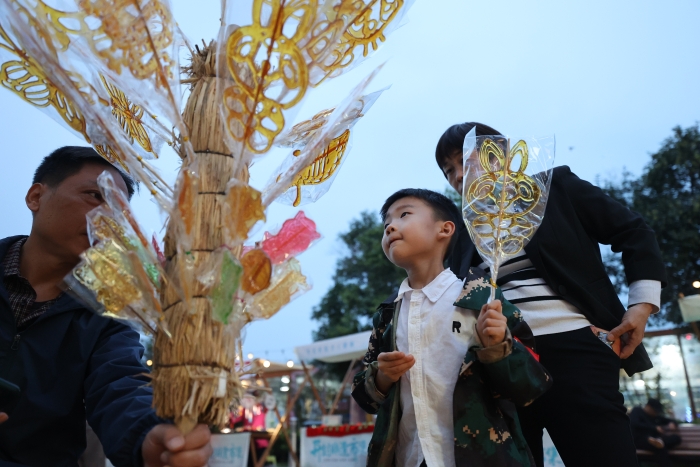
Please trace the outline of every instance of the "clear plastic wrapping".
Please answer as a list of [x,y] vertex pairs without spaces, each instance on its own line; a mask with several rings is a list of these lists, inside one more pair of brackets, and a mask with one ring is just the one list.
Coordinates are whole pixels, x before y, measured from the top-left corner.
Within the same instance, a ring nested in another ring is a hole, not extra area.
[[[172,133],[173,124],[186,137],[186,132],[179,113],[179,69],[175,58],[179,37],[166,0],[141,1],[137,9],[130,3],[118,3],[108,0],[77,3],[71,0],[59,0],[48,3],[43,0],[1,0],[0,5],[0,44],[0,60],[10,60],[2,64],[2,68],[11,72],[5,84],[25,100],[38,107],[82,137],[110,162],[117,164],[143,183],[162,205],[167,208],[166,198],[172,194],[164,180],[147,161],[156,157],[163,143],[174,144]],[[27,92],[19,92],[23,84]]]
[[302,150],[298,150],[285,160],[279,169],[274,172],[263,191],[263,205],[268,206],[282,194],[290,189],[296,181],[300,187],[302,183],[296,179],[306,169],[312,172],[318,168],[319,160],[321,164],[328,159],[323,153],[329,146],[334,138],[339,139],[351,124],[357,119],[352,117],[357,115],[358,102],[364,91],[381,69],[381,65],[374,70],[353,89],[343,102],[330,112],[324,124],[316,131],[310,133]]
[[465,137],[463,156],[463,217],[471,238],[485,262],[489,265],[493,284],[497,278],[499,267],[505,260],[520,253],[541,224],[548,199],[555,153],[555,137],[517,139],[504,136],[476,136],[473,128]]
[[329,119],[335,108],[327,109],[319,112],[310,119],[298,123],[288,132],[282,135],[277,142],[278,146],[294,148],[293,152],[276,172],[281,175],[286,168],[292,165],[297,157],[301,156],[301,152],[317,133],[326,131],[331,139],[327,145],[313,160],[311,164],[301,170],[294,179],[291,187],[276,199],[278,203],[299,206],[316,201],[328,191],[342,165],[347,159],[352,146],[352,129],[359,119],[365,115],[376,101],[384,90],[356,98],[331,131],[327,127]]
[[264,319],[268,319],[276,313],[284,306],[299,295],[311,289],[311,287],[306,278],[301,272],[301,265],[296,259],[292,258],[287,261],[274,267],[273,273],[270,285],[264,290],[253,297],[252,301],[246,309],[249,320]]
[[81,262],[65,279],[70,292],[100,313],[123,319],[135,319],[154,332],[157,327],[168,333],[160,303],[159,290],[165,275],[156,251],[151,243],[140,229],[130,209],[124,193],[117,187],[111,174],[107,170],[98,177],[98,185],[106,203],[88,213],[88,235],[92,246],[81,255]]
[[294,115],[310,88],[318,85],[327,78],[338,76],[368,56],[390,32],[398,26],[412,2],[404,0],[384,1],[328,0],[316,2],[286,2],[282,0],[223,0],[223,24],[218,41],[219,77],[230,80],[231,84],[220,91],[221,112],[226,128],[227,143],[241,164],[248,164],[252,158],[269,150],[288,122]]

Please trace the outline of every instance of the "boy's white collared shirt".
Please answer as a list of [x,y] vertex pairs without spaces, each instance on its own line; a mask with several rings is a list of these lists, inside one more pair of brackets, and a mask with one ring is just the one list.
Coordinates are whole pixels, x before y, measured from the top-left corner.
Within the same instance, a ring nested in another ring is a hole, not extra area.
[[408,285],[408,279],[404,280],[399,290],[397,300],[403,300],[399,311],[396,336],[397,349],[416,358],[414,366],[400,378],[400,392],[402,416],[400,422],[395,465],[409,467],[419,467],[424,458],[429,467],[455,467],[454,448],[453,393],[463,359],[472,341],[473,331],[477,316],[476,311],[459,308],[453,305],[462,290],[462,282],[447,268],[423,289],[415,290]]

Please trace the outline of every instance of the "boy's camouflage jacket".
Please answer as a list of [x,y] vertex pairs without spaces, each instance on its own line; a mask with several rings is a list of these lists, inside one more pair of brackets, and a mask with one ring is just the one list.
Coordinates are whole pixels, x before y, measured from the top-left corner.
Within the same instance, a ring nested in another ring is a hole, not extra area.
[[[515,405],[525,406],[544,393],[552,384],[551,377],[539,363],[528,348],[534,348],[534,340],[529,326],[522,320],[520,310],[503,298],[501,290],[497,289],[496,298],[501,300],[509,331],[503,343],[486,348],[472,346],[465,356],[454,391],[453,405],[456,467],[523,467],[535,465],[519,426]],[[393,385],[385,397],[375,389],[378,353],[396,350],[395,322],[401,302],[387,302],[382,303],[373,318],[373,328],[368,350],[364,358],[365,370],[355,375],[351,395],[363,409],[372,414],[378,414],[373,436],[368,449],[367,467],[394,467],[399,421],[401,417],[399,382]],[[489,298],[490,286],[485,276],[470,270],[461,294],[454,305],[460,307],[479,311]]]

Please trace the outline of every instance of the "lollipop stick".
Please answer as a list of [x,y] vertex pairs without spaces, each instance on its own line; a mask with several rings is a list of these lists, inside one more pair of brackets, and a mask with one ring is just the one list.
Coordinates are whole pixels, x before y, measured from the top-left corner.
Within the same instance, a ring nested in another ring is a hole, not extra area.
[[489,282],[491,287],[489,300],[488,303],[492,302],[495,298],[496,291],[497,287],[497,279],[499,272],[500,261],[497,255],[496,260],[490,269],[491,275]]
[[[494,301],[495,297],[496,287],[497,289],[496,279],[498,272],[498,263],[494,264],[493,273],[492,277],[490,279],[490,295],[489,299],[487,303],[490,303]],[[486,339],[486,347],[490,347],[490,338],[488,335]]]

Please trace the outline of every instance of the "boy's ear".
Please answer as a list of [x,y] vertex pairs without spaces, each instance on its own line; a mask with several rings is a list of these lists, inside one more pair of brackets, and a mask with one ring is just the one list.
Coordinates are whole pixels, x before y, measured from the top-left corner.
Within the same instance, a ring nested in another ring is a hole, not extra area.
[[455,234],[456,228],[455,224],[451,221],[443,221],[440,230],[438,234],[440,238],[449,238],[453,235]]

